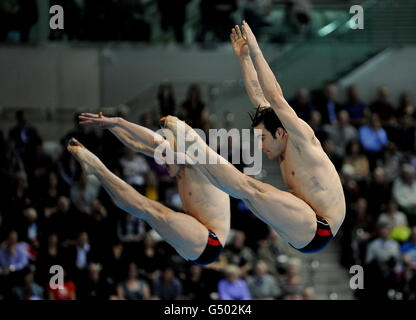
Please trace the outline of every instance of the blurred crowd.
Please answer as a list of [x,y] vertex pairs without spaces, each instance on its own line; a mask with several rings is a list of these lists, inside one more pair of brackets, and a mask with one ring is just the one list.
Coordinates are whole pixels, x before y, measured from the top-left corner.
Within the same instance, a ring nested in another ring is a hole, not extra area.
[[[62,136],[60,142],[62,151],[59,155],[47,152],[35,126],[29,122],[23,109],[16,112],[16,123],[9,132],[0,132],[0,190],[2,197],[0,205],[0,298],[5,299],[241,299],[315,299],[314,287],[301,276],[302,263],[296,251],[289,247],[239,200],[231,198],[231,231],[223,252],[217,262],[205,267],[195,266],[183,259],[141,220],[124,212],[115,205],[93,176],[85,176],[78,164],[65,148],[69,138],[74,137],[99,156],[107,167],[147,197],[178,211],[183,210],[175,182],[170,178],[166,167],[158,164],[152,159],[128,150],[108,130],[100,131],[79,125],[76,116],[73,129]],[[348,269],[355,264],[365,267],[365,289],[356,291],[359,299],[416,299],[416,179],[415,108],[409,93],[402,93],[398,104],[392,103],[388,87],[380,87],[373,102],[368,104],[361,101],[357,86],[348,87],[345,101],[338,101],[337,86],[329,84],[318,95],[301,88],[289,102],[297,114],[311,125],[323,148],[339,172],[344,189],[347,206],[346,219],[335,240],[341,247],[340,263]],[[158,90],[153,113],[142,113],[137,123],[157,130],[157,120],[164,115],[176,115],[194,127],[208,130],[212,125],[209,120],[209,111],[197,84],[190,85],[186,97],[178,104],[172,84],[162,83]],[[57,265],[63,273],[64,290],[53,287]],[[128,109],[119,106],[113,114],[128,119]]]
[[[143,42],[158,41],[151,38],[153,33],[159,33],[161,39],[166,39],[166,34],[171,35],[172,40],[178,43],[183,43],[185,38],[185,25],[190,23],[193,41],[199,42],[214,41],[228,41],[231,28],[237,23],[242,22],[235,19],[245,18],[255,32],[261,32],[262,28],[271,26],[269,17],[273,8],[274,0],[249,0],[243,1],[229,0],[129,0],[55,0],[49,2],[49,8],[53,5],[60,5],[64,10],[64,30],[49,30],[49,40],[56,41],[63,40],[74,41],[134,41]],[[6,41],[27,43],[30,39],[30,31],[37,23],[39,19],[38,4],[36,0],[1,0],[0,5],[0,42]],[[275,28],[273,33],[277,34],[285,28],[288,37],[305,32],[308,27],[312,8],[308,0],[286,0],[284,9],[285,13],[280,26]],[[282,40],[281,34],[275,40]],[[193,10],[188,10],[190,4]]]

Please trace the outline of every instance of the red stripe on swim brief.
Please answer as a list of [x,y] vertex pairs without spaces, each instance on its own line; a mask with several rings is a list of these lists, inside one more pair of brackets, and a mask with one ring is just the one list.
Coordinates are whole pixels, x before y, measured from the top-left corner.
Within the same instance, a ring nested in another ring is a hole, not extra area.
[[330,230],[322,229],[318,229],[317,232],[318,235],[321,236],[331,236],[331,232]]
[[219,246],[222,244],[218,241],[220,240],[214,239],[213,239],[210,237],[208,237],[208,244],[212,246]]

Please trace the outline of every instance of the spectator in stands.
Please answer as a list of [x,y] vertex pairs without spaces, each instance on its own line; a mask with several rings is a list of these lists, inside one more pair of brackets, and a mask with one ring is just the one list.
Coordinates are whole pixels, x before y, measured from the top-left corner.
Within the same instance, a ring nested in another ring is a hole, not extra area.
[[347,215],[345,221],[345,232],[342,236],[342,246],[343,254],[342,258],[343,264],[349,268],[353,264],[363,264],[365,257],[365,250],[368,240],[371,238],[374,226],[374,222],[372,216],[368,212],[368,203],[365,197],[360,197],[348,207]]
[[72,186],[70,192],[71,201],[72,201],[77,210],[83,213],[90,214],[92,205],[96,199],[97,200],[99,184],[97,179],[91,176],[87,176],[82,170],[79,174],[78,178]]
[[402,212],[398,210],[398,207],[396,202],[394,199],[390,199],[389,203],[388,201],[387,211],[380,214],[378,218],[377,223],[379,225],[384,224],[389,225],[389,227],[393,230],[395,227],[400,226],[408,226],[408,223],[406,215]]
[[409,220],[412,225],[416,223],[416,189],[415,170],[410,164],[406,163],[402,165],[401,175],[397,177],[393,183],[393,187],[392,191],[394,199],[396,200],[402,210],[407,214],[408,214]]
[[354,178],[355,174],[355,168],[350,164],[346,164],[344,163],[341,169],[340,173],[340,177],[342,185],[344,190],[344,194],[346,201],[346,203],[352,203],[356,201],[362,190],[360,189],[362,189],[360,185],[356,179]]
[[209,125],[208,112],[205,103],[202,101],[201,92],[199,85],[194,83],[190,85],[188,89],[187,96],[186,100],[182,103],[181,110],[181,116],[187,124],[194,128],[203,130],[208,134]]
[[158,276],[158,272],[161,268],[162,262],[162,258],[156,242],[151,233],[152,232],[147,232],[144,237],[144,239],[141,244],[142,246],[138,252],[137,262],[140,267],[141,271],[144,275],[146,280],[150,282],[150,283],[156,280],[157,276]]
[[77,291],[78,291],[78,299],[83,300],[107,300],[111,294],[115,294],[106,281],[102,278],[102,266],[98,263],[90,263],[88,267],[88,274],[86,278],[81,281]]
[[373,217],[377,216],[381,212],[385,210],[384,206],[386,199],[390,199],[391,195],[391,183],[386,180],[384,171],[382,167],[378,167],[374,169],[372,174],[372,178],[370,182],[366,187],[366,189],[363,193],[368,200],[369,206],[369,211]]
[[157,174],[153,171],[148,171],[147,176],[146,184],[144,187],[144,193],[143,191],[144,196],[150,199],[155,201],[159,201],[159,182]]
[[399,152],[397,148],[393,143],[389,143],[385,149],[383,155],[383,159],[378,161],[382,167],[385,173],[385,177],[386,181],[391,182],[400,174],[401,165],[405,160],[401,152]]
[[36,283],[34,281],[34,274],[28,267],[23,272],[22,277],[23,275],[23,282],[22,286],[17,286],[12,289],[12,294],[16,300],[44,300],[44,289]]
[[35,247],[38,247],[39,245],[38,241],[40,232],[38,222],[38,215],[36,209],[32,208],[27,208],[24,212],[24,216],[25,220],[21,221],[20,238],[23,241]]
[[279,252],[278,248],[272,245],[272,244],[269,239],[263,239],[258,242],[258,245],[257,256],[260,260],[264,260],[264,262],[272,275],[275,275],[277,271],[276,257],[278,256]]
[[140,243],[143,239],[145,235],[145,225],[144,221],[136,217],[131,215],[127,215],[123,213],[118,216],[117,221],[117,232],[118,238],[122,241],[123,245],[128,253],[137,253],[140,249]]
[[71,186],[75,180],[79,175],[81,169],[77,162],[66,149],[61,153],[61,154],[57,162],[58,176],[59,179],[62,183],[63,195],[69,196]]
[[103,266],[103,276],[109,284],[110,284],[114,287],[121,282],[124,278],[125,273],[128,268],[128,264],[129,260],[127,255],[121,242],[114,242],[111,247],[108,251],[104,259]]
[[323,96],[317,104],[317,111],[319,111],[322,117],[322,124],[334,124],[337,120],[337,115],[341,108],[340,104],[336,101],[337,91],[337,87],[332,82],[325,87]]
[[80,281],[85,274],[89,263],[94,261],[94,253],[89,242],[89,238],[88,233],[84,231],[80,232],[76,240],[75,244],[67,248],[64,253],[65,263],[68,267],[71,274],[75,282]]
[[413,150],[416,140],[415,138],[416,134],[415,125],[412,116],[408,115],[404,115],[399,118],[399,126],[396,128],[394,136],[391,140],[395,143],[399,150],[405,154],[410,154]]
[[63,285],[64,288],[62,289],[58,287],[52,289],[49,285],[48,287],[48,292],[49,300],[76,300],[77,298],[76,292],[77,288],[75,284],[68,276],[66,269],[63,270],[64,274]]
[[163,83],[159,86],[157,96],[157,106],[159,113],[161,117],[169,115],[175,115],[176,113],[176,101],[174,92],[173,87],[171,83]]
[[286,270],[285,274],[278,276],[278,282],[281,289],[281,292],[283,299],[288,300],[296,299],[300,299],[302,294],[303,289],[303,285],[300,278],[299,273],[299,268],[301,264],[300,260],[297,258],[290,258],[287,264]]
[[42,142],[40,141],[36,144],[33,155],[29,161],[27,162],[25,166],[31,188],[31,192],[34,198],[41,198],[42,190],[46,189],[48,182],[48,174],[52,167],[52,160],[50,156],[45,153]]
[[6,175],[6,177],[11,178],[15,174],[19,172],[26,172],[24,164],[22,158],[16,148],[16,141],[10,139],[5,142],[5,149],[3,154],[2,152],[2,156],[0,159],[0,167]]
[[390,126],[395,119],[395,110],[392,104],[390,103],[389,98],[390,94],[389,90],[387,86],[382,86],[378,88],[377,94],[377,98],[370,104],[369,109],[372,113],[374,113],[378,115],[382,125],[385,126]]
[[57,211],[53,213],[50,217],[45,219],[43,227],[45,233],[56,233],[59,239],[64,243],[68,240],[72,240],[76,237],[79,232],[80,228],[85,224],[85,215],[82,214],[75,210],[68,198],[64,196],[60,196],[58,200],[58,206]]
[[51,276],[50,272],[50,268],[55,265],[62,265],[63,261],[63,250],[61,245],[60,245],[58,237],[56,233],[50,233],[45,241],[41,241],[40,249],[38,253],[36,267],[37,281],[42,287],[47,288]]
[[369,162],[366,156],[362,151],[362,146],[358,140],[352,140],[347,144],[346,148],[346,152],[343,165],[351,165],[354,170],[353,178],[357,180],[362,180],[367,178],[370,172],[369,169]]
[[392,257],[396,262],[400,261],[400,248],[398,243],[390,238],[391,230],[390,226],[386,224],[381,224],[377,226],[378,228],[378,237],[370,242],[367,249],[365,262],[367,265],[373,262],[373,261],[377,263],[378,267],[382,270],[386,272],[388,271],[388,263]]
[[169,266],[164,268],[163,272],[159,278],[155,280],[153,292],[156,297],[162,300],[177,300],[181,298],[182,294],[182,284],[180,280],[175,276],[175,272],[173,268]]
[[17,271],[22,270],[29,265],[29,261],[28,254],[24,245],[18,241],[18,233],[14,230],[9,232],[5,247],[0,250],[0,274],[4,275],[8,275]]
[[278,261],[279,256],[284,256],[289,257],[293,256],[293,252],[290,246],[279,236],[277,232],[271,229],[267,238],[265,241],[259,241],[258,249],[257,254],[257,258],[265,262],[268,268],[268,270],[273,276],[281,269],[281,265]]
[[356,202],[351,205],[353,211],[352,215],[355,221],[353,226],[356,228],[360,228],[365,233],[362,233],[362,239],[367,240],[371,237],[375,221],[373,216],[369,213],[368,208],[368,200],[363,197],[359,197]]
[[325,125],[324,129],[328,134],[329,138],[333,141],[336,147],[336,152],[342,157],[344,156],[346,147],[347,147],[348,143],[358,138],[358,133],[355,127],[350,124],[349,116],[346,110],[341,110],[338,114],[338,121],[332,125]]
[[247,281],[250,293],[252,299],[269,300],[276,299],[280,294],[280,289],[274,277],[268,274],[267,266],[265,262],[259,260],[256,264],[254,271],[254,276],[249,277]]
[[416,225],[414,225],[411,229],[411,234],[409,240],[402,244],[402,245],[400,249],[404,259],[408,261],[410,266],[415,270],[416,270]]
[[314,131],[316,136],[320,142],[321,142],[328,138],[328,134],[322,129],[322,117],[320,112],[316,110],[315,110],[311,112],[311,116],[309,121],[308,123]]
[[252,269],[255,258],[255,256],[251,249],[245,245],[245,241],[246,237],[244,232],[240,230],[236,230],[234,234],[230,244],[226,245],[225,250],[224,248],[223,255],[227,258],[228,263],[233,264],[237,266],[241,269],[241,274],[244,278],[251,269]]
[[249,289],[247,283],[244,279],[240,278],[240,269],[236,265],[230,264],[225,268],[225,279],[220,280],[218,283],[218,292],[220,300],[250,300],[251,298]]
[[309,122],[311,117],[311,112],[316,109],[315,108],[313,104],[311,103],[308,89],[304,88],[300,88],[296,93],[294,98],[289,101],[290,106],[294,109],[298,117],[302,119],[307,122]]
[[3,213],[4,223],[7,224],[8,228],[13,228],[18,229],[21,227],[21,223],[23,219],[23,213],[24,209],[32,205],[33,201],[28,189],[28,182],[26,174],[23,172],[19,172],[14,175],[11,186],[9,184],[9,189],[6,193],[7,197],[3,198],[3,203],[1,204],[4,209]]
[[144,186],[146,182],[146,176],[150,169],[146,160],[145,156],[136,153],[129,148],[125,148],[124,152],[124,156],[120,160],[120,165],[123,178],[127,183],[131,185],[142,194],[144,193]]
[[367,106],[364,102],[362,102],[359,96],[358,88],[354,83],[348,87],[346,91],[347,95],[346,101],[342,107],[344,109],[348,112],[352,124],[356,126],[361,126],[365,117],[365,113]]
[[401,299],[404,300],[416,300],[416,275],[415,270],[408,266],[406,266],[403,270],[398,276],[398,290],[402,295]]
[[366,153],[369,160],[370,168],[372,170],[375,168],[377,159],[382,157],[383,148],[387,146],[388,142],[387,133],[381,125],[380,119],[377,113],[373,113],[371,116],[370,124],[360,127],[359,131],[359,135],[360,141]]
[[[91,210],[91,214],[84,227],[88,230],[90,234],[94,233],[94,235],[90,241],[92,247],[96,249],[96,255],[99,257],[103,257],[110,246],[117,237],[116,227],[114,222],[109,216],[106,207],[103,206],[101,202],[97,200],[93,202]],[[102,262],[101,258],[98,262]]]
[[48,183],[41,197],[40,205],[43,209],[43,213],[44,217],[49,218],[53,213],[57,212],[58,208],[58,204],[59,198],[64,192],[58,177],[57,173],[54,171],[50,171],[48,175]]
[[209,279],[206,275],[207,270],[202,268],[201,266],[194,265],[190,265],[187,275],[183,283],[183,292],[184,298],[188,300],[205,301],[210,299],[211,289],[212,284],[210,284]]
[[365,289],[372,298],[382,299],[386,299],[388,291],[392,288],[396,286],[395,279],[394,270],[396,266],[400,261],[400,248],[398,242],[390,238],[391,228],[387,225],[382,224],[378,226],[378,237],[370,242],[368,245],[365,260],[365,267],[364,271],[368,278],[363,280],[367,283],[364,283]]
[[416,117],[416,109],[414,105],[413,105],[411,92],[404,92],[400,95],[399,100],[399,102],[397,110],[398,116],[401,117],[406,115],[411,116],[414,120]]
[[19,153],[25,165],[30,162],[29,160],[34,154],[35,148],[41,140],[37,130],[28,123],[27,116],[24,110],[18,110],[15,115],[16,125],[10,129],[9,134],[9,138],[15,142],[16,149]]
[[130,262],[129,266],[127,279],[119,284],[117,288],[119,299],[126,300],[150,300],[150,289],[147,283],[143,280],[139,278],[139,274],[136,263]]
[[140,115],[138,120],[138,124],[155,131],[158,129],[158,119],[154,119],[154,114],[153,114],[150,112],[145,112]]

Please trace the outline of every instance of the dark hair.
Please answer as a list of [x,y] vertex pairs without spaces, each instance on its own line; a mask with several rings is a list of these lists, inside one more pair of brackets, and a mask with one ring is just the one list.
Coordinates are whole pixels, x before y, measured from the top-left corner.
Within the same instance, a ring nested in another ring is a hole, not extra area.
[[[173,88],[171,84],[171,83],[166,82],[168,83],[163,83],[159,85],[157,96],[160,110],[159,111],[162,115],[163,116],[171,115],[175,114],[175,110],[176,104],[174,92]],[[169,94],[168,95],[166,99],[166,101],[163,94],[164,89],[167,89]]]
[[256,110],[255,114],[253,115],[249,113],[252,122],[251,127],[253,128],[259,125],[259,124],[263,123],[265,128],[271,133],[274,138],[276,138],[276,132],[278,128],[284,128],[280,120],[274,111],[271,107],[263,107],[259,106]]
[[187,100],[191,100],[191,95],[194,91],[196,95],[196,99],[199,103],[202,99],[201,98],[201,91],[200,86],[196,83],[194,83],[190,85],[187,92]]
[[357,144],[359,147],[358,153],[361,155],[363,152],[363,148],[361,143],[358,139],[354,139],[350,141],[349,141],[346,146],[346,155],[352,155],[352,149],[353,145]]

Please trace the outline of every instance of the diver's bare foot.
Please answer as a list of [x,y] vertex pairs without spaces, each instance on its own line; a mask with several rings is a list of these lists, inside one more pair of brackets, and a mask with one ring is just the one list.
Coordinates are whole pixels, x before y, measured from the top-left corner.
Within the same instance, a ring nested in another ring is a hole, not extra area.
[[99,168],[99,167],[103,165],[101,161],[92,153],[79,142],[75,138],[71,138],[68,144],[67,149],[79,162],[86,175],[94,175]]
[[[164,128],[170,129],[176,139],[175,142],[175,152],[181,152],[188,151],[188,148],[196,143],[197,143],[198,149],[203,150],[206,146],[205,142],[198,134],[195,130],[183,121],[174,116],[168,116],[160,119],[160,125]],[[185,148],[185,151],[180,149]]]

